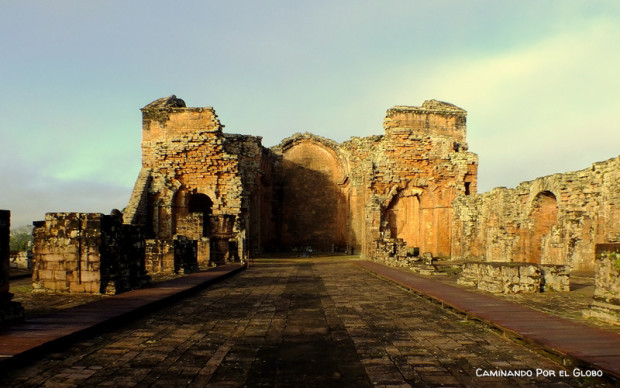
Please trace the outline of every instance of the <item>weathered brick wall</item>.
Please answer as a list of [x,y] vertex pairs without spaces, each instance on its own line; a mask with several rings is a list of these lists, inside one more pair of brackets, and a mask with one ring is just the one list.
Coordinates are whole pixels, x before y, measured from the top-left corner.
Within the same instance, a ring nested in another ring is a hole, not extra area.
[[122,224],[121,216],[108,216],[97,213],[47,213],[44,221],[35,223],[33,249],[33,287],[39,291],[82,293],[116,293],[139,287],[148,282],[144,269],[144,237],[138,227]]
[[[233,217],[232,233],[226,233],[237,251],[229,253],[228,257],[243,257],[250,248],[262,249],[263,237],[258,231],[270,216],[260,217],[259,212],[249,211],[264,185],[263,176],[270,173],[263,170],[265,151],[260,137],[225,134],[213,108],[188,108],[183,101],[172,96],[157,100],[143,108],[142,170],[135,187],[124,217],[125,222],[144,226],[151,238],[170,240],[175,236],[184,236],[191,239],[210,238],[223,233],[210,223],[211,216]],[[250,225],[256,225],[254,235],[249,235]],[[200,249],[203,254],[208,250]]]
[[0,326],[7,323],[18,320],[23,318],[24,314],[23,308],[20,303],[15,302],[11,300],[13,295],[9,291],[9,266],[10,244],[10,211],[6,210],[0,210]]
[[465,122],[467,112],[453,105],[432,100],[426,102],[420,107],[396,107],[388,110],[384,123],[385,135],[381,137],[355,138],[343,145],[351,152],[351,197],[356,213],[365,215],[353,220],[353,224],[364,231],[355,233],[362,236],[362,253],[372,257],[381,256],[382,252],[377,252],[377,242],[383,239],[402,239],[406,249],[416,247],[422,252],[430,252],[436,256],[451,256],[450,222],[452,215],[452,202],[457,195],[469,195],[476,192],[477,172],[477,156],[467,151]]
[[620,157],[594,164],[587,169],[548,176],[522,183],[514,189],[496,188],[485,194],[458,197],[454,202],[452,248],[453,258],[467,260],[506,261],[569,265],[572,270],[594,270],[594,248],[596,243],[620,241],[620,164]]

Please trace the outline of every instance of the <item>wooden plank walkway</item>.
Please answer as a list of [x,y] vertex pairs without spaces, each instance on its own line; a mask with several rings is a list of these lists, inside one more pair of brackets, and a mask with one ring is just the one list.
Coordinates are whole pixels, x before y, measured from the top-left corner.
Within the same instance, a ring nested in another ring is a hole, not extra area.
[[600,370],[616,379],[620,379],[620,335],[567,320],[515,303],[498,299],[490,295],[474,293],[461,288],[422,277],[415,274],[369,261],[357,261],[356,265],[418,293],[423,294],[444,305],[504,331],[510,337],[517,338],[540,347],[562,358]]
[[32,356],[42,354],[94,331],[120,324],[131,318],[160,306],[173,300],[204,288],[245,268],[240,265],[229,264],[216,267],[207,271],[194,273],[189,275],[155,284],[151,287],[129,291],[124,293],[86,304],[63,310],[57,313],[33,318],[10,326],[0,331],[0,372],[14,362]]

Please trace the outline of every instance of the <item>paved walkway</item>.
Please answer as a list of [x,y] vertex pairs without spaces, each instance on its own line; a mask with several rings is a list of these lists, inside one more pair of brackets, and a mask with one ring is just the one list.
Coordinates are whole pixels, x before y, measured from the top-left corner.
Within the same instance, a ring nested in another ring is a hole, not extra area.
[[620,380],[620,335],[580,324],[532,309],[524,306],[499,299],[489,295],[469,292],[461,288],[441,283],[401,270],[370,261],[359,261],[357,265],[392,281],[429,297],[436,301],[500,329],[512,337],[524,340],[556,355],[571,363],[596,368]]
[[7,373],[0,380],[0,386],[20,387],[41,386],[65,387],[88,386],[164,387],[179,386],[247,387],[266,386],[293,387],[366,387],[379,386],[402,387],[454,387],[557,386],[596,387],[613,386],[610,381],[573,375],[573,368],[566,368],[530,350],[496,334],[485,326],[445,309],[423,297],[407,291],[368,273],[351,260],[343,258],[259,260],[248,270],[139,319],[128,322],[118,329],[82,340],[63,350],[49,353],[38,361]]
[[62,310],[53,314],[28,319],[24,322],[15,324],[4,330],[0,330],[0,371],[30,356],[47,352],[62,344],[86,335],[104,327],[108,327],[121,322],[146,310],[151,309],[163,303],[168,303],[191,292],[211,284],[236,272],[242,268],[237,265],[218,266],[211,270],[197,273],[153,285],[152,287],[135,290],[89,303]]

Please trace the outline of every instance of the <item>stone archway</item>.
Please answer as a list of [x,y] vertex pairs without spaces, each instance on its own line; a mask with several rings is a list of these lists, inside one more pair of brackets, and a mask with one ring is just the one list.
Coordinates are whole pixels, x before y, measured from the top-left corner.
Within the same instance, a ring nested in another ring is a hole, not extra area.
[[343,168],[335,152],[330,148],[319,142],[309,139],[304,139],[289,147],[284,150],[282,156],[280,217],[279,221],[280,243],[284,249],[302,249],[311,247],[315,250],[324,251],[330,251],[334,248],[345,249],[349,226],[347,225],[348,209],[346,199],[339,185],[344,179]]
[[532,203],[532,209],[530,213],[531,228],[529,235],[529,242],[525,256],[527,262],[540,264],[543,260],[545,252],[545,246],[548,246],[549,241],[553,227],[557,224],[558,216],[558,210],[557,199],[555,195],[549,191],[544,191],[537,194]]
[[200,193],[195,193],[188,196],[188,214],[197,213],[202,214],[203,224],[202,233],[202,237],[208,237],[210,232],[210,218],[209,218],[212,213],[213,202],[207,195]]

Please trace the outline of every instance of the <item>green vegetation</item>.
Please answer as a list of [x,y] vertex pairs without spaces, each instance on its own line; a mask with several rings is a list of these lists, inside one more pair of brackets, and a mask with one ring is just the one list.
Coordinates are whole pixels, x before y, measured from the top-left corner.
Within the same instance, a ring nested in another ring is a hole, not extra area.
[[10,251],[28,251],[31,247],[31,243],[33,239],[32,234],[32,226],[24,226],[11,230],[10,239]]

